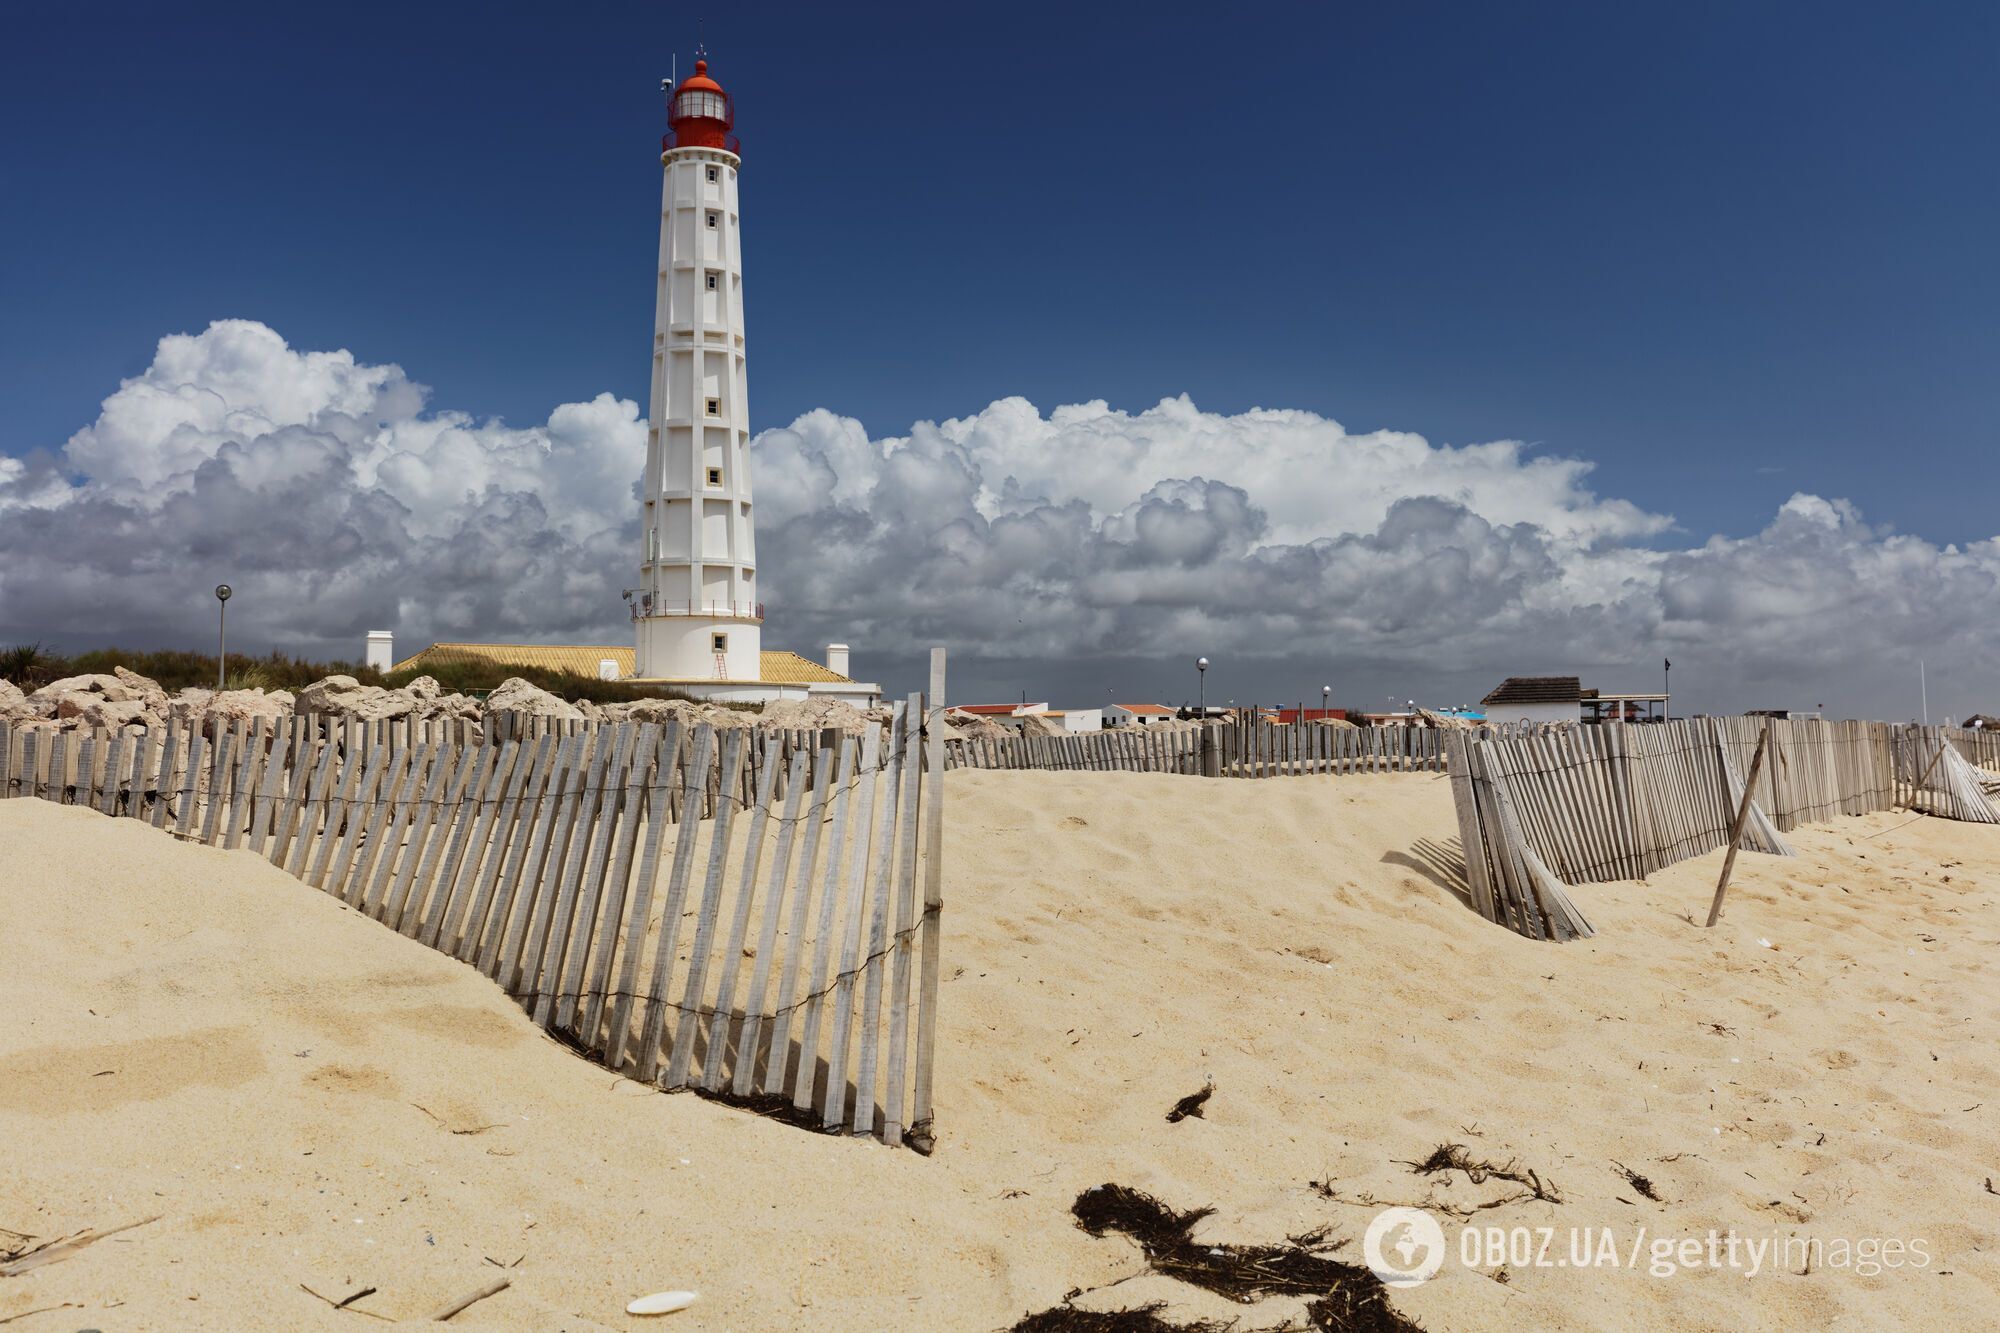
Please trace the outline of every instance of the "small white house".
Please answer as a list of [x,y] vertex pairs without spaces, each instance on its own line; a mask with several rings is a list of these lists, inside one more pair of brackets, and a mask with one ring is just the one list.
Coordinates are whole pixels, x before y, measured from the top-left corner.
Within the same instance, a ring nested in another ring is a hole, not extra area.
[[1094,733],[1102,730],[1104,726],[1104,711],[1100,709],[1068,709],[1064,710],[1044,710],[1041,716],[1061,726],[1066,733]]
[[1106,726],[1113,727],[1132,725],[1145,726],[1173,720],[1176,716],[1175,709],[1155,704],[1135,703],[1122,705],[1112,705],[1102,710]]
[[1483,698],[1482,705],[1488,724],[1580,722],[1582,714],[1582,691],[1579,677],[1509,677]]

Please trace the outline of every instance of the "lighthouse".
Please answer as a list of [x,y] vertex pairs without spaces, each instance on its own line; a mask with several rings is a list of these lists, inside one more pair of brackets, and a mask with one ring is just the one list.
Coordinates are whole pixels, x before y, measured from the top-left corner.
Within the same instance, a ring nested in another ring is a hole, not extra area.
[[641,585],[629,595],[636,631],[635,675],[641,678],[710,683],[723,695],[760,681],[762,609],[758,594],[749,452],[738,184],[740,157],[731,99],[701,60],[692,76],[670,90],[668,132],[662,146],[663,185],[643,504]]
[[[849,645],[827,643],[823,664],[791,651],[765,650],[752,510],[738,195],[740,157],[732,101],[701,60],[693,76],[668,90],[669,124],[660,156],[663,174],[645,472],[641,480],[642,531],[638,586],[624,590],[634,628],[633,645],[469,642],[436,643],[391,666],[396,671],[442,668],[466,662],[532,667],[670,689],[677,695],[742,704],[825,699],[866,706],[880,702],[881,686],[849,677]],[[385,663],[394,656],[389,630],[368,635],[368,661]]]

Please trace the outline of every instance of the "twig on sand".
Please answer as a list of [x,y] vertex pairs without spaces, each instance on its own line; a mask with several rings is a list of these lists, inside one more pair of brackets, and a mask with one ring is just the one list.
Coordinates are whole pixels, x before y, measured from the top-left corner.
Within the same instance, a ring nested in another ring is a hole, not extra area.
[[324,1295],[301,1282],[299,1288],[337,1310],[345,1310],[351,1313],[363,1315],[387,1322],[397,1322],[388,1316],[360,1308],[353,1303],[369,1295],[376,1293],[378,1289],[372,1286],[365,1287],[338,1301]]
[[40,1307],[15,1314],[0,1319],[0,1325],[9,1324],[36,1314],[67,1308],[85,1308],[79,1303],[63,1302],[58,1304],[44,1307]]
[[137,1221],[121,1225],[101,1232],[88,1230],[67,1238],[49,1242],[21,1254],[0,1265],[0,1277],[11,1277],[47,1264],[67,1259],[99,1240],[159,1220],[160,1214]]
[[434,1322],[449,1321],[453,1316],[479,1301],[497,1294],[511,1286],[511,1279],[499,1278],[485,1285],[469,1294],[442,1307],[427,1318]]
[[466,1136],[479,1134],[494,1129],[507,1127],[504,1122],[464,1128],[455,1128],[427,1108],[415,1103],[410,1104],[452,1134]]

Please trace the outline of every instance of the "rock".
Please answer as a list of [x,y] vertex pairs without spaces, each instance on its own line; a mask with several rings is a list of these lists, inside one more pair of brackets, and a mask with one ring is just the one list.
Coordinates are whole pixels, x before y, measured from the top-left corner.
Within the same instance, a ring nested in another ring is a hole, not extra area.
[[400,688],[402,692],[420,700],[434,700],[443,695],[442,687],[434,678],[427,676],[419,676]]
[[508,678],[487,697],[484,708],[487,715],[512,714],[528,717],[544,717],[564,719],[580,719],[583,715],[576,707],[520,678]]
[[648,698],[602,705],[601,712],[604,720],[612,722],[626,721],[661,724],[678,719],[683,727],[691,728],[705,723],[720,729],[747,727],[756,724],[753,716],[738,710],[709,707],[686,700],[662,698]]
[[1023,734],[1038,737],[1054,737],[1068,734],[1060,722],[1039,714],[1030,714],[1023,717]]
[[802,700],[775,700],[765,703],[757,724],[763,728],[817,730],[830,728],[857,735],[865,733],[871,724],[877,724],[882,720],[842,700],[825,698],[809,698]]
[[179,692],[166,701],[166,707],[152,710],[173,725],[199,724],[204,734],[214,737],[234,722],[263,718],[273,724],[299,711],[294,695],[284,690],[268,691],[256,688],[218,692],[192,686]]
[[31,719],[39,716],[38,711],[25,694],[11,681],[0,679],[0,720],[10,721]]
[[417,710],[419,701],[404,691],[362,685],[352,676],[334,675],[308,685],[298,694],[296,702],[298,711],[361,721],[374,721],[406,716]]
[[170,722],[179,725],[200,719],[206,715],[208,704],[216,692],[198,687],[188,687],[172,696],[168,704],[167,715]]
[[293,716],[296,700],[292,694],[283,690],[267,693],[261,689],[249,689],[224,691],[212,694],[203,713],[206,729],[213,730],[216,722],[224,724],[260,718],[275,720]]
[[97,729],[115,731],[134,724],[156,729],[165,724],[159,714],[148,708],[146,701],[138,699],[117,701],[96,698],[82,706],[80,711],[72,715],[77,729]]
[[421,702],[416,716],[428,720],[465,720],[477,722],[483,718],[483,710],[479,701],[469,696],[460,694],[443,694]]
[[[62,679],[41,687],[28,697],[42,718],[65,718],[79,715],[83,707],[94,699],[113,702],[126,702],[144,699],[143,691],[119,679],[116,675],[86,674]],[[143,677],[132,676],[133,680],[144,681]]]
[[597,723],[605,720],[605,714],[603,708],[590,699],[575,700],[572,704],[586,721]]
[[948,724],[964,738],[984,741],[1004,739],[1012,734],[1010,729],[986,717],[957,710],[948,710],[946,716]]
[[154,681],[120,666],[115,666],[113,676],[129,689],[136,691],[138,696],[145,704],[149,712],[164,716],[168,710],[169,698],[168,693]]

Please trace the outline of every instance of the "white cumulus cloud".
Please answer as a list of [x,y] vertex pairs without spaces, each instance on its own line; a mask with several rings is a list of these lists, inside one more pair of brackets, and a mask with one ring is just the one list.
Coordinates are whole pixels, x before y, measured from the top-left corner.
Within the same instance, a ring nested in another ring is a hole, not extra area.
[[[1354,682],[1352,701],[1382,680],[1447,703],[1513,672],[1576,672],[1607,688],[1650,688],[1661,655],[1697,672],[1716,708],[1754,701],[1907,716],[1902,682],[1920,650],[1971,687],[2000,648],[1988,609],[2000,588],[2000,539],[1947,547],[1872,526],[1848,502],[1797,494],[1757,533],[1674,546],[1675,519],[1591,488],[1591,463],[1502,441],[1447,448],[1405,432],[1348,433],[1336,420],[1296,410],[1206,413],[1182,396],[1133,413],[1096,401],[1041,410],[1017,397],[895,437],[871,438],[857,421],[820,409],[755,439],[753,465],[767,644],[806,650],[845,639],[886,670],[941,642],[980,686],[1103,691],[1086,663],[1113,662],[1126,693],[1178,698],[1183,659],[1199,651],[1242,665],[1237,690],[1288,695],[1302,671]],[[636,581],[637,499],[646,430],[635,404],[604,393],[525,428],[427,407],[425,390],[395,365],[368,365],[346,351],[297,351],[266,325],[234,319],[163,339],[145,373],[123,383],[60,449],[0,462],[0,636],[67,644],[202,642],[214,581],[237,585],[231,619],[256,646],[355,656],[366,629],[393,628],[405,649],[442,637],[622,642],[630,635],[618,591]]]

